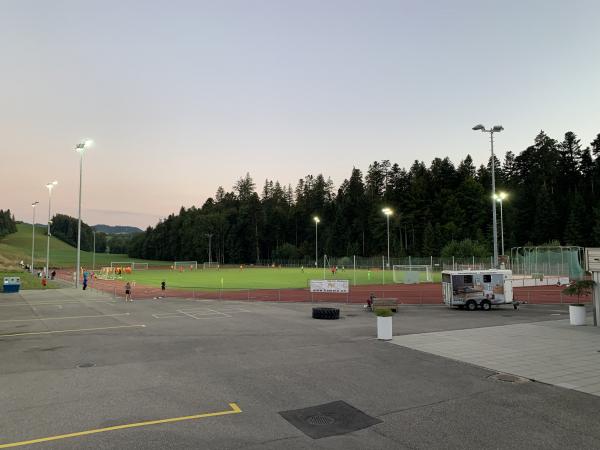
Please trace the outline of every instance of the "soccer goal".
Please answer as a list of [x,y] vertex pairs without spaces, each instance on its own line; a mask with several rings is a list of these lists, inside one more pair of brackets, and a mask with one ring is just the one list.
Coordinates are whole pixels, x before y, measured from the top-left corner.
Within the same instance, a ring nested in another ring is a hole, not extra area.
[[209,269],[215,269],[219,268],[219,263],[215,261],[211,262],[204,262],[203,264],[203,268],[204,270]]
[[393,279],[395,283],[412,284],[423,282],[429,282],[433,281],[431,267],[430,265],[393,265]]
[[148,270],[149,266],[148,267],[148,263],[137,262],[133,262],[131,267],[133,271],[134,270]]
[[134,263],[131,261],[120,262],[116,261],[118,262],[111,262],[111,268],[115,268],[117,267],[124,268],[128,267],[132,268]]
[[198,266],[198,265],[197,261],[175,261],[173,266],[175,270],[197,270]]

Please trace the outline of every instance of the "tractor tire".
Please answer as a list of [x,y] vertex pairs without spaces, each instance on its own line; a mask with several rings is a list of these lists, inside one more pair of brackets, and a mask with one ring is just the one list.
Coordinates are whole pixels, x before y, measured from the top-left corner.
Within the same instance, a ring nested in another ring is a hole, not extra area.
[[339,319],[340,315],[340,310],[337,308],[318,307],[312,309],[312,319],[331,320],[335,320]]

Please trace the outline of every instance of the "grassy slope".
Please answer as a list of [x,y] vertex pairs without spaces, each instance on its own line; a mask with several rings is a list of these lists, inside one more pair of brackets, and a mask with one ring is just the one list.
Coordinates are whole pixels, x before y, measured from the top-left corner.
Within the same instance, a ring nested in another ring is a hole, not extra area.
[[[164,270],[158,270],[136,271],[129,275],[124,275],[123,279],[134,281],[138,284],[159,287],[161,282],[165,280],[168,288],[189,288],[193,287],[220,288],[222,278],[224,288],[304,288],[308,286],[308,281],[312,279],[323,279],[323,269],[304,269],[304,273],[298,268],[281,269],[259,268],[232,269],[228,268],[219,270],[202,270],[181,272]],[[379,284],[383,281],[382,271],[371,271],[371,278],[367,270],[356,270],[356,285]],[[352,269],[347,269],[343,272],[339,269],[334,279],[349,279],[352,285],[354,278]],[[385,284],[393,283],[392,271],[385,271]],[[439,273],[433,273],[434,281],[439,281]],[[331,279],[332,275],[330,271],[326,271],[326,278]]]
[[[21,289],[43,289],[41,279],[36,276],[33,276],[29,273],[22,271],[0,271],[0,282],[2,282],[5,276],[16,276],[20,277],[21,281]],[[48,281],[46,288],[56,288],[60,287],[58,284],[52,281]]]
[[[17,224],[18,231],[0,240],[0,270],[19,270],[19,263],[22,259],[26,264],[30,264],[31,256],[32,226],[28,224]],[[51,236],[50,243],[50,266],[59,268],[76,267],[76,248],[69,245]],[[44,226],[37,225],[35,240],[35,268],[45,267],[47,238]],[[107,265],[112,261],[144,261],[130,258],[126,255],[112,254],[102,254],[96,253],[96,267]],[[81,251],[81,263],[83,267],[92,267],[92,252]],[[147,262],[156,264],[155,260]]]

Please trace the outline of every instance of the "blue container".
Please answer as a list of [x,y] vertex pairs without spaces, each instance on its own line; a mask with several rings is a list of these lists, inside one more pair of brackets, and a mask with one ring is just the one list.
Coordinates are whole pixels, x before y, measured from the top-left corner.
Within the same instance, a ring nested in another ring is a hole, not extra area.
[[18,293],[20,289],[21,281],[20,282],[20,277],[4,277],[3,290],[4,293]]

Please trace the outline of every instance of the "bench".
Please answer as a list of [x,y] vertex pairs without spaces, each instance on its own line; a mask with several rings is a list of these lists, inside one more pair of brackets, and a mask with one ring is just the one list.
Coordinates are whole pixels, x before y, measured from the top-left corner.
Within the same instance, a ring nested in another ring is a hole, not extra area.
[[398,299],[396,298],[374,298],[373,301],[372,309],[375,310],[378,308],[386,308],[390,309],[394,312],[397,312]]

